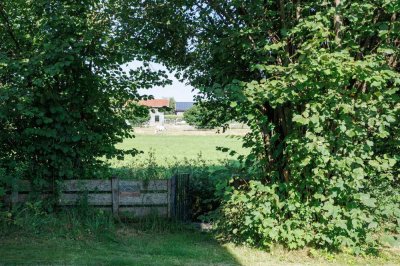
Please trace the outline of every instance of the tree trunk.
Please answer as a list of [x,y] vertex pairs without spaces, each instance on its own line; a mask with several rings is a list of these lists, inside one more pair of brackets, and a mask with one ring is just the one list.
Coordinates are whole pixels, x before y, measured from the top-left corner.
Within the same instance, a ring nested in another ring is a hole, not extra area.
[[334,22],[335,34],[335,39],[336,43],[340,44],[340,31],[342,23],[342,21],[340,15],[338,11],[339,5],[341,4],[340,0],[334,0],[335,8]]

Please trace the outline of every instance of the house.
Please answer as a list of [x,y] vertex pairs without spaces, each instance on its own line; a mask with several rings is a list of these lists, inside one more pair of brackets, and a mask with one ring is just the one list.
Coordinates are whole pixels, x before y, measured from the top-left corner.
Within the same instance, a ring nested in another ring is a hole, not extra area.
[[181,116],[183,115],[183,113],[190,109],[192,106],[193,108],[194,102],[176,102],[175,114]]
[[164,110],[163,112],[162,108],[169,107],[169,99],[153,99],[149,100],[145,100],[139,101],[139,105],[146,106],[150,108],[150,119],[149,124],[152,125],[163,125],[165,120]]

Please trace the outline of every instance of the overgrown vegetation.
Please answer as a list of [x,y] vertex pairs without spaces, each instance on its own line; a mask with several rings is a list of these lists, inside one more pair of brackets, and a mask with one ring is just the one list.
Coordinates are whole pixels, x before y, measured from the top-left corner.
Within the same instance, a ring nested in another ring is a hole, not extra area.
[[116,225],[111,213],[98,210],[88,206],[83,198],[76,208],[68,208],[60,209],[56,211],[49,209],[50,205],[44,201],[32,201],[16,206],[11,210],[2,213],[3,217],[0,220],[0,237],[14,236],[23,235],[27,237],[43,236],[50,237],[57,237],[67,239],[95,239],[103,237],[112,237],[115,231]]
[[139,2],[132,1],[130,12],[125,13],[127,24],[133,32],[140,30],[140,35],[134,35],[148,53],[189,81],[195,87],[200,89],[202,95],[197,99],[207,111],[203,122],[217,121],[220,126],[231,120],[246,123],[252,130],[244,139],[244,146],[253,149],[249,157],[239,156],[251,171],[237,186],[227,186],[224,191],[225,199],[219,212],[215,217],[220,233],[227,239],[259,246],[270,246],[278,243],[290,248],[309,246],[334,250],[351,250],[358,253],[380,246],[374,235],[382,231],[396,232],[399,228],[399,198],[387,195],[398,195],[399,159],[399,123],[400,113],[399,92],[400,82],[399,65],[400,1],[373,1],[172,1],[159,6],[158,1],[148,0]]
[[217,195],[217,188],[219,184],[228,183],[229,177],[244,172],[240,164],[236,161],[222,160],[215,162],[210,162],[200,153],[197,158],[193,159],[184,158],[180,160],[176,159],[169,160],[167,164],[165,162],[161,164],[157,154],[151,151],[146,154],[146,159],[143,161],[135,161],[128,165],[121,167],[113,168],[110,175],[125,179],[147,180],[162,179],[168,179],[179,173],[186,173],[190,175],[189,188],[189,195],[190,209],[189,211],[191,220],[196,221],[200,221],[204,219],[203,215],[216,210],[220,205],[223,198]]
[[220,122],[212,116],[211,116],[206,108],[200,105],[195,105],[192,107],[183,114],[184,121],[185,121],[190,125],[196,127],[194,128],[203,129],[210,129],[215,128],[215,127],[220,125]]

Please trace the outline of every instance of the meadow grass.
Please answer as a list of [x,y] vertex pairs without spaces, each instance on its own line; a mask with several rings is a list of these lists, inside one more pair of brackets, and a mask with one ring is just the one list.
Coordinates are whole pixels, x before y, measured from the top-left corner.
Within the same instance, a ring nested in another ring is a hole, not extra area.
[[216,147],[224,147],[234,150],[239,154],[247,154],[249,151],[242,147],[242,143],[238,136],[216,135],[159,135],[151,135],[139,134],[133,139],[127,139],[122,143],[117,145],[118,148],[127,149],[135,148],[144,152],[134,157],[130,156],[126,156],[125,160],[121,161],[115,160],[110,161],[113,167],[121,167],[126,166],[135,162],[144,162],[148,156],[149,152],[153,152],[155,155],[156,163],[159,165],[165,166],[169,164],[173,161],[183,161],[187,159],[196,159],[199,154],[210,164],[214,164],[219,163],[220,160],[233,159],[228,153],[217,150]]

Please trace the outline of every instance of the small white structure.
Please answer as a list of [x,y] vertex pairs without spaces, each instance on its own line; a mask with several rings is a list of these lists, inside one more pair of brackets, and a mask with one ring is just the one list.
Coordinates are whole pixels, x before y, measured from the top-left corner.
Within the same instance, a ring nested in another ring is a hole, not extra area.
[[150,100],[144,100],[139,102],[140,105],[146,106],[150,108],[150,118],[149,125],[152,126],[160,125],[164,125],[165,117],[164,112],[160,110],[161,108],[170,106],[169,105],[169,99],[154,99]]

